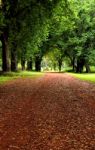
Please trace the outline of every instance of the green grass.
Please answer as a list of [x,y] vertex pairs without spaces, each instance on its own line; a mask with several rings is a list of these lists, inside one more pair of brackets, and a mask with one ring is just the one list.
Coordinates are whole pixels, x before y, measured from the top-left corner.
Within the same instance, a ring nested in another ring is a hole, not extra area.
[[70,73],[71,75],[82,80],[89,81],[95,83],[95,73],[87,73],[89,74],[85,73],[80,74],[74,73]]
[[25,71],[21,71],[19,72],[12,72],[4,73],[0,75],[0,84],[1,84],[5,82],[19,78],[33,78],[34,79],[40,77],[44,75],[44,73],[38,72]]

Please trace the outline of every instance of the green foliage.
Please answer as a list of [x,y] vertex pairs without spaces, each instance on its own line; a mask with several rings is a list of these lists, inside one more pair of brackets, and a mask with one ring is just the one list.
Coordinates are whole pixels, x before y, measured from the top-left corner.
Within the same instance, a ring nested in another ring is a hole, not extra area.
[[[49,65],[49,67],[50,65],[52,69],[53,67],[53,70],[56,70],[58,67],[60,60],[61,62],[62,63],[63,62],[64,54],[63,50],[58,48],[59,47],[52,47],[48,53],[46,55],[46,59],[49,61],[47,61]],[[62,65],[61,63],[61,67]]]
[[33,61],[38,55],[41,59],[51,48],[54,51],[49,54],[51,58],[53,61],[57,61],[61,59],[66,56],[70,58],[70,60],[72,64],[74,60],[75,65],[79,60],[84,60],[84,64],[88,64],[94,65],[95,53],[95,14],[95,0],[90,0],[92,1],[87,0],[83,1],[79,0],[80,1],[74,0],[46,0],[45,2],[41,0],[29,0],[15,1],[13,2],[9,0],[2,0],[2,4],[4,4],[0,6],[0,35],[1,35],[7,27],[8,37],[8,43],[10,51],[14,52],[14,48],[15,48],[17,53],[18,58],[18,62],[22,57],[26,60],[30,59],[31,57]]

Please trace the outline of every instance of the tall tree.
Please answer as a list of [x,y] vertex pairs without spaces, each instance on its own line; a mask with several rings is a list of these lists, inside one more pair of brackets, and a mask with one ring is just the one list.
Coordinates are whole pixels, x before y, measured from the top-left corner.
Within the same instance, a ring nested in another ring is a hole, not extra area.
[[2,43],[2,65],[3,71],[9,71],[10,67],[9,66],[9,47],[8,40],[9,34],[9,30],[8,15],[8,4],[7,0],[3,0],[1,1],[0,10],[0,17],[1,15],[0,22],[0,39]]

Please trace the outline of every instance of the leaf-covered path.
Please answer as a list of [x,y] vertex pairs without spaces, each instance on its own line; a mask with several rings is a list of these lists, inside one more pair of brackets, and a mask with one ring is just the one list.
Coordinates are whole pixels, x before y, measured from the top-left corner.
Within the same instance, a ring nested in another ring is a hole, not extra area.
[[12,81],[0,86],[0,150],[95,150],[95,85],[76,79],[72,77],[68,74],[48,73],[43,77],[34,80],[30,79],[19,79]]

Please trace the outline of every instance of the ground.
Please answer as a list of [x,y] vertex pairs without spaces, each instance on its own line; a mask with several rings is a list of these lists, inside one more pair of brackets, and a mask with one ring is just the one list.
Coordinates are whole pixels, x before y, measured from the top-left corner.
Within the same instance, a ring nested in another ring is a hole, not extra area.
[[0,150],[95,150],[95,84],[93,84],[79,80],[66,73],[60,74],[62,73],[48,73],[44,75],[44,76],[34,80],[34,79],[25,78],[21,79],[17,79],[12,81],[10,81],[3,85],[0,85]]

